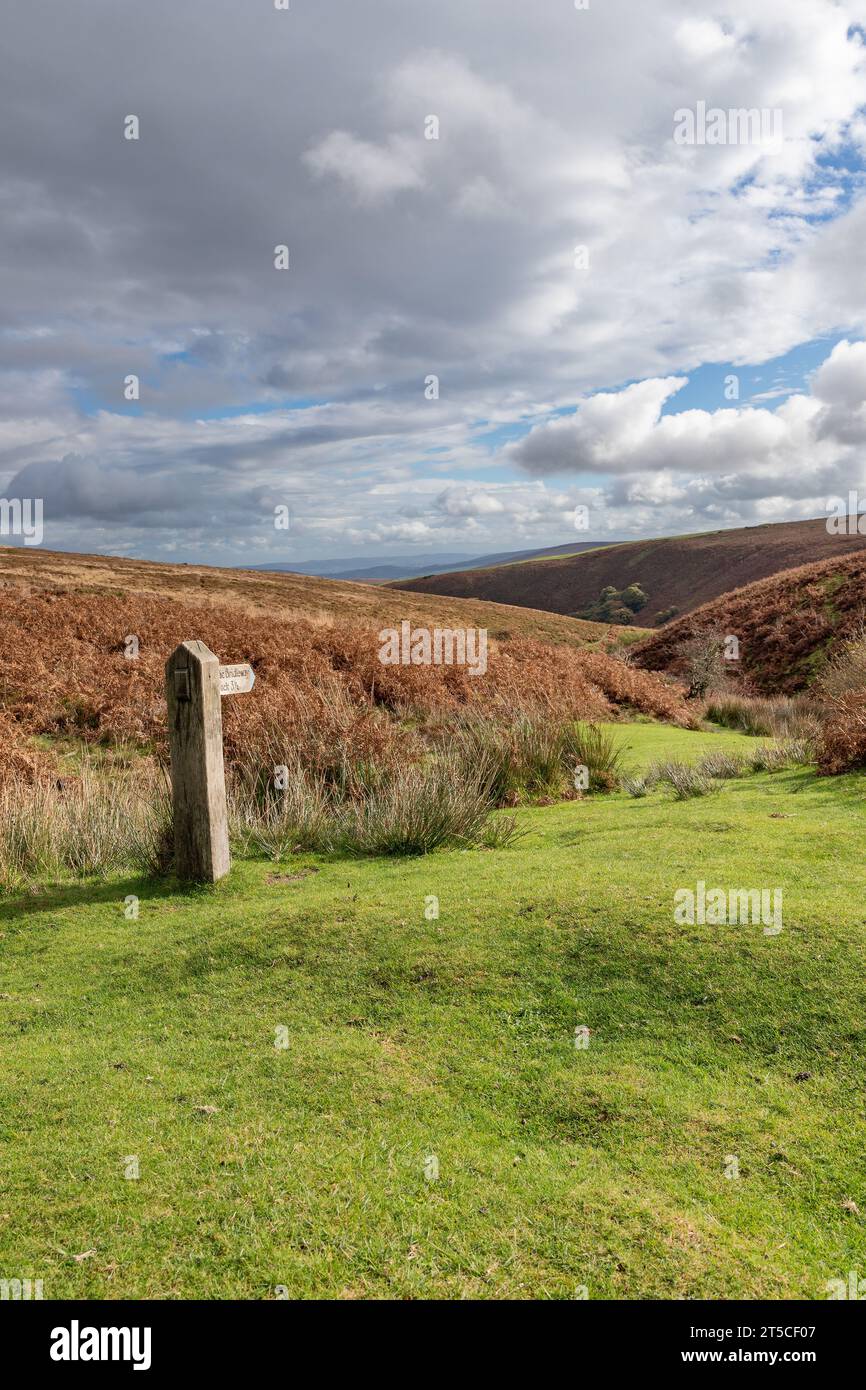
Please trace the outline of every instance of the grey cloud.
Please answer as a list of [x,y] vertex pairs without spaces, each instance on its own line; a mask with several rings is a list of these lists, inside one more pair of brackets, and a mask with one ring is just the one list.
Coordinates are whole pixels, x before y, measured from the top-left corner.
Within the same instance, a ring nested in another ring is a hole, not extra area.
[[69,454],[62,459],[28,464],[11,479],[6,490],[9,496],[42,498],[47,523],[76,519],[116,523],[149,528],[176,528],[179,518],[195,530],[213,523],[223,526],[260,526],[266,509],[272,511],[273,505],[262,488],[235,488],[229,492],[212,490],[213,474],[187,467],[182,473],[146,473],[109,465],[89,457]]
[[[85,7],[6,0],[0,86],[5,181],[0,286],[0,458],[21,477],[34,467],[59,508],[112,521],[120,544],[142,515],[172,543],[211,524],[215,556],[229,518],[255,512],[248,488],[278,487],[291,470],[310,470],[309,514],[330,538],[376,512],[370,486],[392,464],[411,471],[427,448],[442,444],[456,479],[489,462],[474,434],[490,419],[544,421],[550,410],[630,379],[664,377],[725,356],[755,360],[829,328],[866,319],[866,280],[852,273],[864,245],[859,207],[823,230],[773,216],[801,187],[803,170],[761,168],[737,151],[674,153],[669,138],[673,109],[693,101],[711,78],[720,104],[743,105],[799,76],[822,18],[828,27],[812,96],[786,114],[793,130],[832,129],[866,99],[855,46],[843,33],[850,7],[805,2],[793,18],[783,0],[765,0],[759,11],[732,0],[732,21],[747,27],[721,65],[681,39],[681,22],[714,7],[671,0],[636,11],[634,0],[607,0],[586,12],[509,0],[438,0],[434,7],[382,0],[372,10],[351,0],[298,0],[287,13],[227,0],[150,0],[137,6],[92,0]],[[534,435],[495,461],[525,474],[630,471],[602,424],[576,441],[564,430]],[[222,408],[281,405],[284,398],[323,399],[345,408],[344,416],[192,437],[189,422]],[[438,415],[422,415],[416,393],[428,371],[443,383]],[[140,420],[121,401],[123,376],[141,374]],[[576,278],[571,249],[580,240],[592,245],[592,273]],[[855,442],[850,415],[825,420],[828,437]],[[410,503],[433,527],[442,521],[423,490]],[[438,143],[423,140],[423,119],[434,112],[442,124]],[[290,245],[291,271],[273,270],[275,244]],[[123,117],[140,116],[141,140],[122,140]],[[730,188],[748,174],[765,203]],[[362,407],[379,399],[391,407],[374,421]],[[23,417],[33,409],[44,428],[32,435]],[[119,419],[94,417],[93,403]]]

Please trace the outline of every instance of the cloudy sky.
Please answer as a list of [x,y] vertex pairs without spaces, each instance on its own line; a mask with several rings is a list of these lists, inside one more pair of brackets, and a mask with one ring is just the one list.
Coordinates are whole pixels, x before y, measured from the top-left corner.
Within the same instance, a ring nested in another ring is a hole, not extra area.
[[[427,552],[475,553],[585,539],[691,531],[824,514],[828,497],[866,486],[866,0],[588,0],[367,0],[181,0],[5,0],[0,78],[0,496],[44,499],[46,547],[233,565]],[[682,144],[675,131],[697,107],[781,112],[783,138]],[[575,506],[588,507],[589,530],[575,531]],[[291,510],[289,531],[274,526],[278,507]],[[127,399],[129,377],[139,378],[139,400]]]

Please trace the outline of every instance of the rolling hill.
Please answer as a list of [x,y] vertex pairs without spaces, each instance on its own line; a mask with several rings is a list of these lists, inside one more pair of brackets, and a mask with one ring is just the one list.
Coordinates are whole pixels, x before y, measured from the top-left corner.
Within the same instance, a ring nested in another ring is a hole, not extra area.
[[391,626],[406,619],[416,624],[485,627],[492,638],[525,637],[578,647],[593,646],[619,636],[634,641],[634,631],[564,617],[548,611],[533,612],[524,605],[509,607],[492,603],[394,591],[390,588],[275,571],[241,570],[4,546],[0,548],[0,586],[38,589],[55,588],[70,593],[119,596],[141,595],[166,597],[200,605],[216,604],[240,608],[252,616],[269,616],[285,620],[301,618],[316,624],[346,623]]
[[407,592],[446,595],[549,610],[556,613],[573,615],[588,609],[607,585],[619,590],[638,582],[649,597],[639,622],[650,627],[663,615],[674,617],[684,615],[728,591],[803,565],[866,550],[866,535],[840,536],[828,534],[824,517],[808,521],[768,524],[731,530],[618,544],[567,557],[532,560],[417,579],[393,585]]
[[687,639],[707,630],[739,638],[739,661],[729,664],[729,674],[762,694],[791,693],[808,688],[833,652],[866,621],[866,551],[790,569],[725,594],[664,627],[632,648],[631,660],[644,669],[680,674],[680,648]]

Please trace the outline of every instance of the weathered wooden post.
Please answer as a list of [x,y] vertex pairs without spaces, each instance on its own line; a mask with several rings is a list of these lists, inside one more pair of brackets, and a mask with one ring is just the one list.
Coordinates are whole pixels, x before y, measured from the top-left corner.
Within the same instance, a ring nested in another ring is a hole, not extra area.
[[168,659],[165,669],[171,766],[175,857],[176,872],[181,879],[213,883],[225,875],[230,869],[221,715],[221,695],[250,691],[255,677],[250,666],[220,667],[218,658],[202,641],[183,641]]

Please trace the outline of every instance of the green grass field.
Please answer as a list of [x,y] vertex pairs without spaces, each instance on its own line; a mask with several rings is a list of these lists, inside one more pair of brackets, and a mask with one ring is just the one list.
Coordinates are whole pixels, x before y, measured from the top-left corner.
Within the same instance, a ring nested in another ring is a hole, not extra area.
[[[576,1298],[585,1286],[590,1298],[826,1298],[826,1281],[866,1267],[864,1135],[866,1016],[863,777],[822,780],[802,769],[725,783],[718,794],[680,804],[663,790],[636,801],[621,794],[517,812],[526,835],[504,851],[443,852],[414,860],[323,860],[297,854],[289,863],[241,862],[217,888],[181,893],[174,884],[128,879],[53,888],[0,907],[2,1062],[0,1125],[0,1277],[43,1279],[45,1297],[154,1298],[335,1298]],[[701,878],[710,886],[784,888],[784,931],[770,938],[757,926],[676,926],[672,896]],[[753,743],[741,735],[619,725],[631,764]],[[140,898],[138,920],[124,917],[124,898]],[[575,1028],[590,1028],[588,1049],[575,1047]],[[430,896],[438,897],[439,919],[424,916]]]

